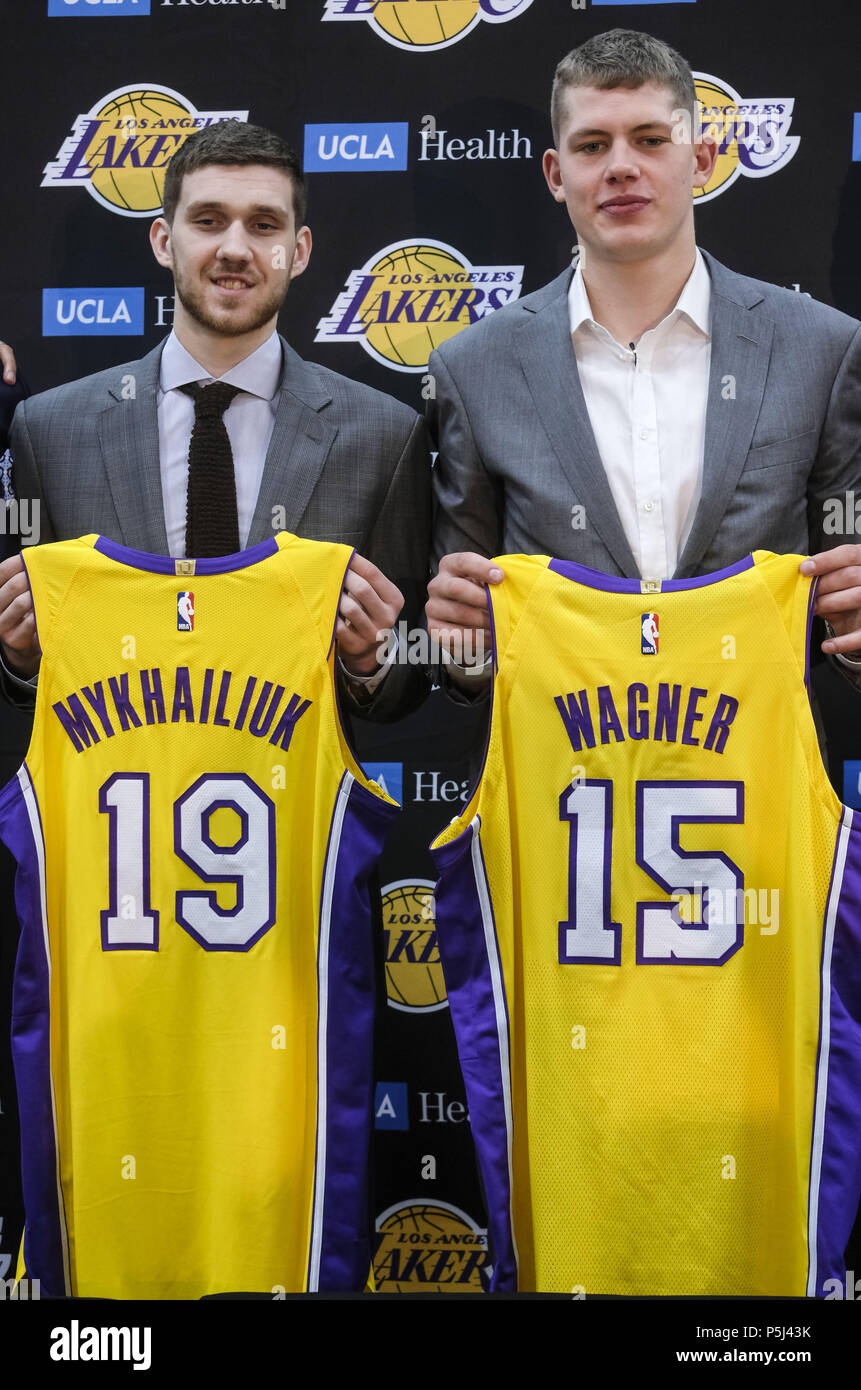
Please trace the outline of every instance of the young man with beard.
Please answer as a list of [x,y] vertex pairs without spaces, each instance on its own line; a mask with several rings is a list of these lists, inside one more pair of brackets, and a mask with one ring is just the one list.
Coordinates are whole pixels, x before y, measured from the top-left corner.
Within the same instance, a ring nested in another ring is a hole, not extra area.
[[[300,359],[275,329],[291,280],[305,271],[311,251],[302,167],[284,140],[260,127],[229,121],[198,131],[177,151],[166,173],[163,214],[153,222],[149,236],[156,260],[173,274],[176,296],[173,330],[148,356],[38,395],[18,407],[10,436],[16,495],[39,502],[42,542],[96,532],[135,549],[175,557],[231,554],[285,529],[306,538],[350,544],[357,551],[345,581],[336,633],[341,667],[351,708],[374,721],[397,717],[422,699],[427,679],[416,665],[377,665],[378,633],[395,625],[405,600],[408,622],[420,616],[427,562],[430,518],[430,467],[422,420],[408,407],[377,391]],[[5,664],[19,678],[31,677],[39,662],[31,603],[19,557],[0,564],[0,644]],[[192,429],[215,398],[199,399],[217,381],[217,411],[202,429],[228,435],[229,449],[218,476],[189,463]],[[277,641],[277,615],[268,615],[272,639]],[[17,696],[7,673],[4,686],[16,701]]]

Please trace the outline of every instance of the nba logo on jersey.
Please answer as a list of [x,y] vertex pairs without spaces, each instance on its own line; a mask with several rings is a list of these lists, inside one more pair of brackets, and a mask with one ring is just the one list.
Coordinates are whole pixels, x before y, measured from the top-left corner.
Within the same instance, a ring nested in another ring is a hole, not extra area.
[[641,648],[642,654],[653,655],[658,654],[659,637],[658,614],[653,612],[641,615],[641,631],[642,635]]
[[191,591],[181,591],[177,597],[177,631],[193,632],[194,626],[194,597]]

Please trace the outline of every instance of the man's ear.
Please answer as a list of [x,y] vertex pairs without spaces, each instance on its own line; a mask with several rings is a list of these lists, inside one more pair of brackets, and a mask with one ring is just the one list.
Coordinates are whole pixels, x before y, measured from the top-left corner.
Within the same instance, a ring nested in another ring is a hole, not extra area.
[[560,164],[558,152],[554,149],[547,149],[542,158],[542,168],[545,179],[552,195],[557,202],[565,202],[565,195],[561,182]]
[[172,257],[170,244],[171,236],[170,226],[164,217],[158,217],[152,224],[150,230],[150,241],[153,252],[158,263],[167,268],[172,268]]

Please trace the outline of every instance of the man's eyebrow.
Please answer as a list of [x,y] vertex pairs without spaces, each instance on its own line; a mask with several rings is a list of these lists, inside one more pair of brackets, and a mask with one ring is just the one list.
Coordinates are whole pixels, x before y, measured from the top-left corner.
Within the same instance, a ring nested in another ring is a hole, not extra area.
[[[612,132],[597,128],[584,128],[573,131],[569,136],[569,142],[573,142],[588,138],[593,138],[598,136],[609,137]],[[672,129],[670,123],[659,119],[641,123],[631,128],[629,133],[634,134],[649,130],[661,130],[668,131]]]
[[[188,205],[187,216],[194,216],[206,211],[229,211],[228,205],[218,200],[199,200]],[[253,204],[248,211],[247,215],[252,216],[264,215],[276,219],[285,219],[288,215],[286,209],[275,205],[261,204]]]

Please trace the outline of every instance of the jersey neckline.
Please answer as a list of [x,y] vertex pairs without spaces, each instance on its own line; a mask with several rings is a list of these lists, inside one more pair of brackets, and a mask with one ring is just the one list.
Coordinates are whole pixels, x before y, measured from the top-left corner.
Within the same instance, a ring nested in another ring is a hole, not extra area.
[[713,584],[740,573],[754,566],[755,562],[752,553],[735,563],[720,570],[687,579],[662,579],[656,582],[660,584],[660,589],[644,589],[643,584],[650,581],[610,575],[574,562],[556,559],[550,561],[548,569],[582,585],[610,592],[637,594],[647,598],[650,594],[685,591]]
[[280,549],[276,536],[259,542],[245,550],[224,556],[191,560],[194,569],[183,571],[182,566],[188,565],[189,561],[167,556],[157,555],[127,547],[100,535],[95,539],[94,548],[119,563],[140,570],[183,578],[220,574],[247,568],[275,554]]

